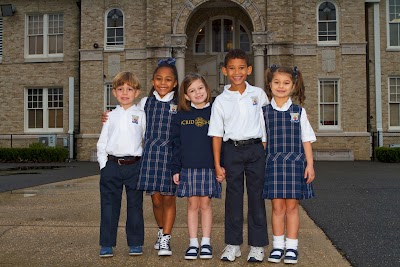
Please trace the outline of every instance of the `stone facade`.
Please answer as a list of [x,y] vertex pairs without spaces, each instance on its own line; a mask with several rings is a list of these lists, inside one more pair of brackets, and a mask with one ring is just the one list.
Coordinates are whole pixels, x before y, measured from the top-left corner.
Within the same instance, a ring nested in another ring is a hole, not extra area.
[[[194,52],[197,33],[204,24],[207,30],[213,30],[212,19],[232,20],[235,34],[239,35],[239,26],[246,30],[253,48],[249,53],[254,70],[248,81],[260,87],[260,74],[270,64],[298,66],[304,77],[307,97],[305,107],[318,140],[313,146],[317,159],[369,160],[372,154],[371,133],[377,130],[376,115],[381,113],[383,145],[400,144],[400,129],[389,128],[388,77],[400,76],[400,49],[387,50],[387,1],[380,1],[376,4],[361,0],[351,1],[337,0],[331,1],[337,7],[338,43],[331,45],[321,45],[317,39],[317,7],[322,2],[318,0],[296,1],[235,0],[214,1],[196,0],[145,1],[113,0],[82,0],[78,2],[71,0],[50,1],[30,0],[11,1],[16,8],[14,16],[3,17],[3,54],[0,66],[0,102],[1,106],[0,145],[7,146],[10,134],[18,135],[20,139],[35,140],[39,135],[56,133],[59,139],[67,137],[69,128],[69,77],[74,78],[74,149],[76,160],[92,160],[101,128],[101,114],[105,110],[106,86],[118,71],[132,70],[140,79],[142,84],[141,97],[146,96],[151,86],[152,75],[158,59],[171,56],[177,57],[183,72],[201,72],[215,88],[217,94],[223,81],[218,76],[224,53],[212,52],[210,35],[206,36],[206,48],[204,53]],[[33,62],[24,56],[26,49],[26,14],[59,13],[64,15],[63,56],[60,60],[48,60]],[[26,119],[25,88],[60,86],[64,91],[63,107],[63,130],[56,132],[27,132],[25,124]],[[339,126],[335,129],[320,128],[319,91],[318,82],[322,79],[337,79],[340,85],[339,96],[340,107]],[[107,49],[105,41],[105,29],[106,13],[115,8],[121,9],[124,17],[124,45],[122,49]],[[375,5],[379,6],[381,79],[381,110],[377,113],[376,104],[374,26]],[[239,39],[235,36],[233,47],[239,47]],[[9,4],[4,1],[0,0],[0,4]]]

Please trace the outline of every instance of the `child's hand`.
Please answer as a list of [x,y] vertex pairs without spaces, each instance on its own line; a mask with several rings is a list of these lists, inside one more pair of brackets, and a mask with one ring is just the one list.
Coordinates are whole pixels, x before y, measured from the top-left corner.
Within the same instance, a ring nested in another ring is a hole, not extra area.
[[315,173],[314,169],[312,165],[307,165],[305,171],[304,175],[304,179],[307,179],[306,183],[308,184],[312,182],[313,181],[315,177]]
[[224,168],[223,167],[220,167],[216,168],[216,180],[220,183],[222,183],[225,178],[225,173],[226,173]]
[[108,113],[111,111],[107,110],[102,114],[102,123],[105,123],[108,119]]
[[178,185],[179,183],[180,178],[180,174],[178,173],[173,175],[173,179],[174,183]]

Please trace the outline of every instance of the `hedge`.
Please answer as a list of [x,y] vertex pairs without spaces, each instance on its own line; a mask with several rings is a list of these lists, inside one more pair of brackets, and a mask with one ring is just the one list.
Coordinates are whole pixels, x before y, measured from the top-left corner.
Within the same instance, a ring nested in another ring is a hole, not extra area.
[[400,148],[395,148],[381,147],[377,147],[379,148],[375,148],[375,155],[378,160],[382,162],[393,163],[399,163],[400,161]]
[[34,143],[29,146],[29,148],[0,148],[0,161],[3,162],[65,162],[68,158],[69,153],[67,148],[61,147],[46,147],[39,143]]

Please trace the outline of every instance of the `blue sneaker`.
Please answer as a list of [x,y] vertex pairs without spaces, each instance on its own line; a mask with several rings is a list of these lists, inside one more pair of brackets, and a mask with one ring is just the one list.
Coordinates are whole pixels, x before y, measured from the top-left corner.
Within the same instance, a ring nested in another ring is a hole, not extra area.
[[113,255],[113,251],[112,247],[101,247],[99,255],[101,257],[112,257]]
[[294,249],[286,249],[286,253],[284,259],[284,263],[287,264],[296,264],[298,261],[298,251]]
[[130,246],[129,249],[129,255],[133,256],[136,255],[142,255],[143,253],[143,251],[142,246]]

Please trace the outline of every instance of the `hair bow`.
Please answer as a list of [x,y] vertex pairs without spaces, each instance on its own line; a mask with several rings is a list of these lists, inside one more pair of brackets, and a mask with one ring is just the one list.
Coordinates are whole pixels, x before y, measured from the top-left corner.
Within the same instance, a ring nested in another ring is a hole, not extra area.
[[271,71],[274,72],[277,70],[278,66],[274,64],[270,66]]
[[175,58],[169,58],[165,59],[159,59],[158,62],[158,66],[165,65],[165,64],[173,66],[175,66],[176,60]]
[[296,80],[298,77],[298,69],[295,65],[293,68],[293,76]]

